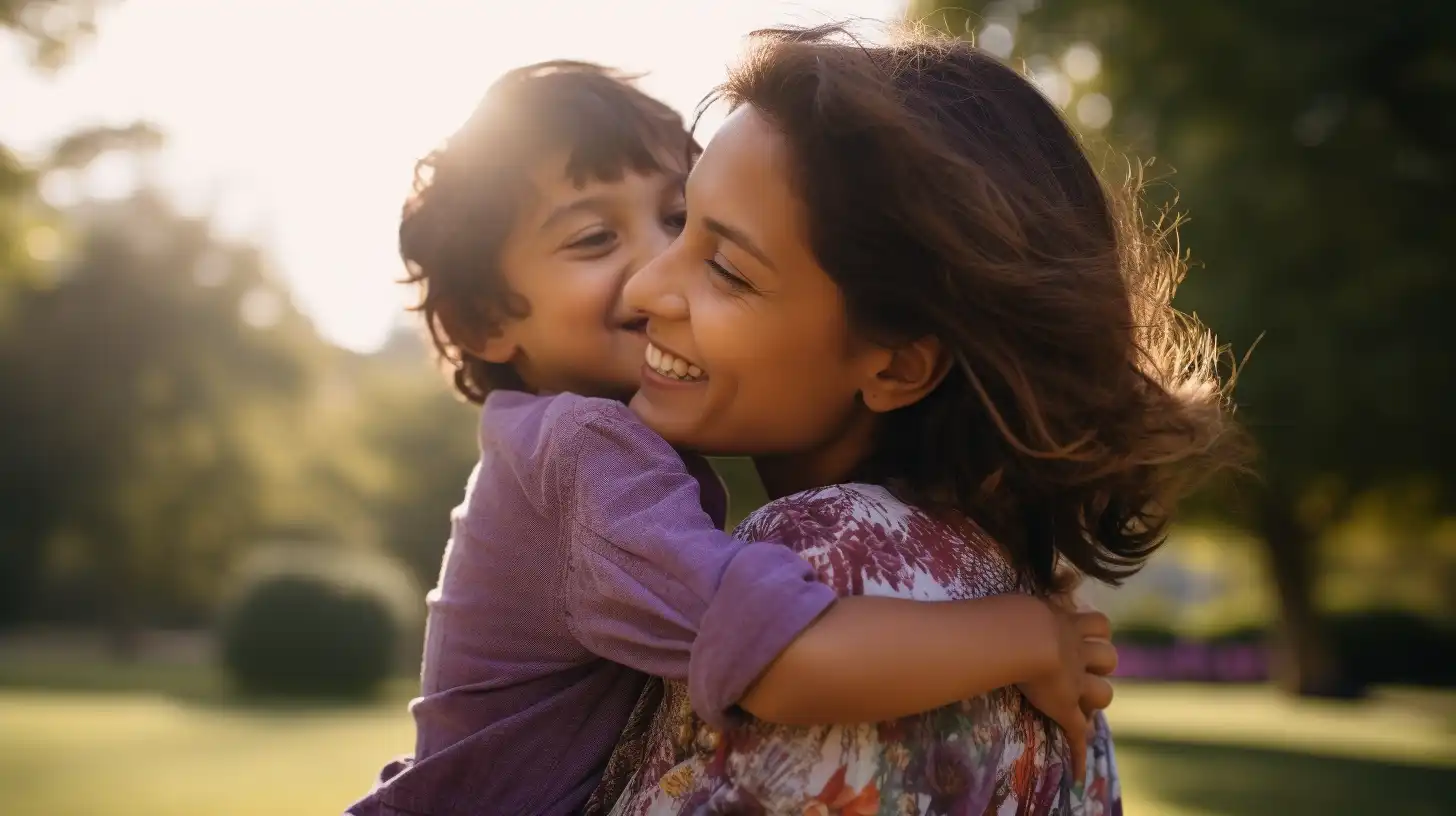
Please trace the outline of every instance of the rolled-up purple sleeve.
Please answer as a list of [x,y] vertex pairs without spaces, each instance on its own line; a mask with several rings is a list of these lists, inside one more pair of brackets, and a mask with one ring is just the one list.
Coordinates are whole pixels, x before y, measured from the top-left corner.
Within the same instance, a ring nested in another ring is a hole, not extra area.
[[726,726],[726,716],[773,660],[780,654],[834,602],[837,594],[828,586],[820,582],[810,566],[789,549],[778,544],[760,542],[745,544],[724,572],[715,597],[703,614],[689,664],[689,694],[696,711],[710,725],[720,728]]
[[564,612],[573,635],[594,654],[660,677],[687,680],[694,708],[710,724],[723,726],[729,711],[777,656],[834,602],[835,594],[795,552],[774,543],[744,543],[717,529],[701,505],[698,486],[676,452],[623,406],[594,401],[558,439],[570,451],[569,466],[556,470],[569,556],[563,599]]

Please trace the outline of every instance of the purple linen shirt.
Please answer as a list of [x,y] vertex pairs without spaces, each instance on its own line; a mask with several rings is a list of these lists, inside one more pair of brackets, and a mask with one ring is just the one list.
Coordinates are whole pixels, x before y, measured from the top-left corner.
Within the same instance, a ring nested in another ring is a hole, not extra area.
[[578,812],[592,793],[649,675],[687,682],[695,709],[708,722],[723,724],[727,713],[780,652],[833,602],[835,594],[796,553],[775,543],[745,543],[721,531],[703,507],[698,481],[678,454],[620,402],[570,395],[539,396],[506,391],[492,393],[481,410],[480,459],[453,524],[438,586],[430,595],[421,695],[410,704],[418,732],[414,757],[387,766],[374,790],[348,811],[354,815],[567,814]]

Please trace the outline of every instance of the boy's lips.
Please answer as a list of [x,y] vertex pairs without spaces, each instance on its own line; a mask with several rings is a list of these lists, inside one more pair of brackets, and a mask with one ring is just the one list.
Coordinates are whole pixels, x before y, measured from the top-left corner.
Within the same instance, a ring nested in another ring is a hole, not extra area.
[[663,348],[649,339],[645,354],[645,361],[647,368],[666,379],[682,382],[693,383],[707,381],[706,372],[699,366],[681,355]]

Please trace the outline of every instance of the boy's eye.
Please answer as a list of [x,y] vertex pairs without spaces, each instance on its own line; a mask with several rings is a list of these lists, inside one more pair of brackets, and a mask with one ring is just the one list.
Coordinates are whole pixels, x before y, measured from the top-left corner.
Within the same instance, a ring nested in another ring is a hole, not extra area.
[[615,242],[616,235],[612,230],[599,229],[586,232],[572,238],[564,245],[569,249],[578,249],[585,250],[606,248]]
[[672,213],[665,217],[664,224],[670,229],[676,233],[682,232],[686,225],[687,216],[685,211],[680,211]]

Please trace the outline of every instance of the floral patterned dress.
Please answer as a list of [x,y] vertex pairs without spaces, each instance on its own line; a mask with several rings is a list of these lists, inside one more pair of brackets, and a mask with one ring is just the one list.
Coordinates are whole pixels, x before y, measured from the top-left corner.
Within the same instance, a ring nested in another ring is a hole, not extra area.
[[[1109,733],[1101,716],[1090,750],[1087,786],[1073,788],[1066,742],[1060,731],[1010,688],[919,715],[876,724],[788,727],[747,718],[719,735],[693,717],[684,686],[667,682],[664,701],[632,756],[637,773],[624,783],[612,813],[622,816],[660,816],[669,814],[791,814],[807,816],[887,816],[891,814],[1117,816],[1123,810]],[[798,551],[840,595],[879,595],[931,600],[965,599],[1018,591],[1017,579],[998,547],[971,523],[947,524],[903,503],[880,486],[846,484],[794,494],[763,507],[738,527],[739,538],[778,541]]]

